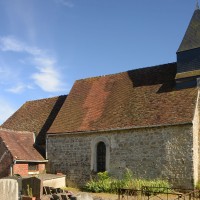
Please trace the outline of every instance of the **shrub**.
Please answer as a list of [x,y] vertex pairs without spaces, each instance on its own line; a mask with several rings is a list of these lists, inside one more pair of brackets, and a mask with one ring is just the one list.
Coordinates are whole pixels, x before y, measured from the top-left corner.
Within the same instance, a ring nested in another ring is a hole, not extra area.
[[200,190],[200,181],[198,181],[195,187],[197,190]]
[[110,192],[111,189],[111,185],[112,179],[109,177],[108,172],[100,172],[97,174],[97,178],[94,180],[92,180],[85,185],[84,189],[88,191],[95,192]]
[[109,176],[108,172],[102,172],[98,173],[96,178],[95,179],[90,181],[85,185],[84,190],[97,193],[97,192],[116,193],[117,193],[119,188],[124,188],[128,189],[141,190],[143,186],[151,187],[153,188],[149,188],[149,193],[158,192],[166,192],[167,188],[170,188],[170,186],[168,182],[163,180],[149,180],[139,179],[135,179],[131,170],[127,168],[122,179],[120,180]]

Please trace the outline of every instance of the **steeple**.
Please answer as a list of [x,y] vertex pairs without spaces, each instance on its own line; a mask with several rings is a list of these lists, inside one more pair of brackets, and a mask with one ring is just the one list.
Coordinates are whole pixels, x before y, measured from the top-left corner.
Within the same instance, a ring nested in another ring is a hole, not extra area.
[[199,9],[199,5],[198,0],[195,1],[197,1],[196,4],[196,10]]
[[199,9],[198,5],[198,1],[197,0],[197,5],[198,9],[195,10],[193,15],[186,32],[184,37],[177,52],[179,52],[188,50],[200,47],[200,9]]
[[197,0],[196,4],[196,8],[194,12],[188,27],[181,43],[178,49],[177,54],[177,75],[180,73],[182,73],[194,71],[198,70],[200,73],[200,12],[198,0]]

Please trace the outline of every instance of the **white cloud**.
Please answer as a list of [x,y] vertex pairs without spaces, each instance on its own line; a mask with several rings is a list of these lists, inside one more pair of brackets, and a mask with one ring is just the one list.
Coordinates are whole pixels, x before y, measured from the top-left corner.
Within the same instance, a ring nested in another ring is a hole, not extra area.
[[70,8],[74,7],[74,5],[71,1],[67,0],[55,0],[55,2],[59,3],[65,6]]
[[8,102],[9,101],[7,101],[2,98],[0,98],[0,104],[4,106],[1,106],[0,109],[0,124],[1,124],[16,111],[15,110]]
[[56,60],[54,58],[46,57],[37,57],[34,59],[34,63],[39,67],[44,67],[49,66],[53,67],[56,63]]
[[15,38],[16,37],[11,36],[7,36],[5,37],[0,37],[0,48],[2,51],[6,51],[21,52],[25,52],[32,55],[39,55],[45,53],[42,50],[36,47],[32,47],[28,46]]
[[6,89],[6,91],[17,94],[21,93],[26,89],[33,89],[33,87],[32,86],[21,83],[20,84],[16,84],[18,85],[12,87],[8,89]]
[[[26,53],[28,54],[30,63],[27,64],[31,65],[29,64],[34,65],[34,66],[37,71],[38,72],[36,72],[30,76],[33,81],[34,79],[34,83],[38,86],[44,91],[49,92],[54,92],[63,91],[63,87],[61,74],[58,70],[59,68],[57,65],[57,60],[51,56],[49,56],[45,50],[25,44],[13,37],[9,36],[6,37],[0,37],[0,50],[3,51],[11,51],[19,53]],[[6,90],[13,93],[20,93],[29,87],[22,83],[18,84],[17,85],[13,87]],[[25,62],[25,60],[22,61]]]
[[44,91],[51,92],[62,91],[62,85],[61,78],[59,73],[55,68],[56,61],[54,59],[45,57],[43,58],[40,57],[35,59],[35,63],[37,66],[39,72],[36,73],[32,75],[32,77],[37,85],[43,89]]
[[25,87],[25,86],[21,84],[22,85],[17,85],[13,87],[6,90],[6,91],[17,94],[20,93],[22,93],[24,91]]
[[15,39],[16,38],[10,37],[1,37],[0,40],[0,49],[3,51],[11,51],[20,52],[24,51],[24,45]]

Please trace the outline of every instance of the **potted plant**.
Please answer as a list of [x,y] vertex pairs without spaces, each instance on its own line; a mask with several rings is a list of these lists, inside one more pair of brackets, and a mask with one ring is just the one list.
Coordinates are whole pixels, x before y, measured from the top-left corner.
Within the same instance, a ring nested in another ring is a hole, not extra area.
[[22,200],[36,200],[36,197],[33,197],[32,189],[28,184],[27,187],[27,191],[26,192],[27,196],[22,196]]

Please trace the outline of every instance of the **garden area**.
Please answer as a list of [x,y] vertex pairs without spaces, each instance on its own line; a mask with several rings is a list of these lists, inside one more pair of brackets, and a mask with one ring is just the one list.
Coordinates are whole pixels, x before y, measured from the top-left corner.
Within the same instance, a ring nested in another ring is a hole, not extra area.
[[167,192],[160,188],[171,188],[170,184],[165,180],[158,180],[160,179],[152,180],[147,180],[134,178],[133,172],[131,170],[127,169],[126,170],[122,178],[123,179],[117,179],[111,176],[110,176],[108,172],[99,172],[96,177],[88,182],[82,189],[84,191],[98,193],[102,193],[100,192],[107,193],[113,193],[117,194],[120,188],[137,190],[141,190],[141,188],[145,186],[153,188],[158,188],[153,191]]
[[122,178],[123,179],[117,179],[113,177],[107,172],[102,172],[98,173],[95,177],[88,182],[86,184],[79,192],[88,192],[94,200],[136,200],[140,199],[147,200],[153,199],[166,200],[195,200],[200,199],[200,192],[199,188],[200,184],[197,184],[196,189],[189,190],[189,189],[186,190],[178,188],[172,188],[168,181],[159,179],[152,180],[148,180],[140,179],[135,178],[131,170],[127,169],[126,170]]

